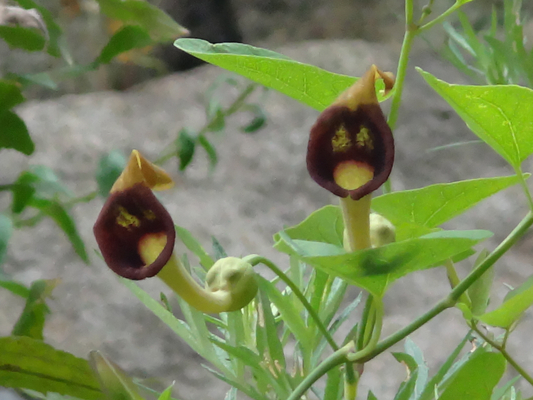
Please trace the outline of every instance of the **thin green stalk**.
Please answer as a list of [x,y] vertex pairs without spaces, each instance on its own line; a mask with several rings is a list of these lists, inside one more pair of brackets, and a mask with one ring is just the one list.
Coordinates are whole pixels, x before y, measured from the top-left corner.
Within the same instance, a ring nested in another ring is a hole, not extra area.
[[459,9],[464,4],[460,4],[457,0],[456,3],[449,8],[437,17],[431,21],[423,25],[418,28],[419,32],[421,32],[425,30],[427,30],[434,26],[434,25],[442,23],[445,19]]
[[243,260],[254,266],[258,264],[263,264],[273,271],[292,291],[300,301],[316,324],[318,329],[319,329],[334,351],[340,350],[339,348],[327,329],[322,322],[319,316],[300,290],[285,273],[272,262],[264,257],[257,255],[251,255],[244,258]]
[[336,351],[327,358],[316,368],[308,375],[305,378],[296,388],[286,400],[299,400],[314,383],[332,369],[346,362],[348,355],[354,351],[354,344],[352,340],[349,343]]
[[482,332],[475,324],[472,324],[472,327],[477,334],[486,342],[501,353],[504,357],[523,378],[533,387],[533,377],[526,372],[514,359],[506,350],[505,347],[494,341],[484,334]]
[[[395,87],[390,111],[387,122],[391,129],[394,130],[397,121],[402,98],[403,89],[408,66],[409,56],[412,46],[413,40],[417,32],[416,27],[413,23],[413,17],[414,7],[413,0],[406,0],[405,4],[406,24],[406,30],[403,41],[396,76]],[[392,192],[392,189],[390,179],[383,184],[382,189],[384,194]]]
[[523,190],[527,200],[529,208],[533,211],[533,200],[530,192],[526,182],[524,178],[524,175],[522,171],[520,166],[519,166],[515,168],[515,172],[519,179],[520,183],[521,186]]

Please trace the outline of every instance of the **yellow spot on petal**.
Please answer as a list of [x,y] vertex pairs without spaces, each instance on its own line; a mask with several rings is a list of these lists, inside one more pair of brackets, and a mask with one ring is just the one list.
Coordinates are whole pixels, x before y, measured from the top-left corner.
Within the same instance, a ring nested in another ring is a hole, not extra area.
[[349,160],[338,164],[335,169],[333,174],[335,182],[344,189],[349,190],[357,189],[373,179],[374,175],[374,171],[372,167],[360,162],[353,161]]
[[368,128],[364,127],[362,127],[360,131],[356,136],[356,142],[358,147],[362,147],[364,148],[368,151],[370,151],[374,149],[373,141],[370,135],[370,132]]
[[156,219],[156,217],[155,213],[151,210],[145,210],[144,212],[143,210],[143,215],[146,219],[151,221]]
[[141,257],[145,265],[149,265],[153,263],[159,256],[165,247],[167,243],[167,236],[163,233],[154,233],[152,234],[148,234],[141,238],[138,245],[138,250]]
[[119,209],[119,214],[116,219],[117,224],[118,224],[125,228],[138,227],[140,226],[140,222],[138,218],[134,216],[127,212],[127,211],[124,207],[120,206]]
[[346,129],[342,124],[336,132],[332,140],[332,147],[334,152],[344,152],[348,150],[352,146],[352,142]]

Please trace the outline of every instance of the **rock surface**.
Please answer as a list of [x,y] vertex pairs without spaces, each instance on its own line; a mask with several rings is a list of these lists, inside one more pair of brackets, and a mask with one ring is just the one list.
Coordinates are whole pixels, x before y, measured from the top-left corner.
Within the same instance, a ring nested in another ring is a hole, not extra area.
[[[336,201],[308,178],[304,162],[308,131],[319,113],[277,93],[271,93],[264,106],[269,116],[267,127],[253,136],[238,133],[239,121],[230,123],[226,133],[216,146],[221,160],[213,175],[208,174],[207,161],[200,157],[172,192],[161,195],[176,223],[189,229],[209,248],[211,234],[218,239],[230,255],[262,254],[283,264],[287,260],[272,249],[271,235],[283,227],[298,223],[314,209]],[[130,372],[141,377],[157,377],[167,384],[175,379],[179,397],[186,400],[200,398],[221,399],[223,386],[200,367],[201,360],[140,304],[118,281],[95,255],[90,266],[83,265],[53,223],[47,220],[34,228],[17,231],[10,246],[5,271],[26,284],[36,279],[62,277],[62,282],[50,304],[53,312],[44,333],[51,344],[83,357],[92,349],[100,349]],[[75,193],[83,194],[95,188],[93,173],[99,156],[108,149],[120,148],[127,153],[134,147],[150,158],[156,157],[174,137],[181,126],[201,127],[205,111],[196,97],[222,72],[214,67],[207,66],[197,70],[152,81],[125,93],[107,92],[66,96],[52,100],[27,103],[18,110],[32,133],[38,151],[30,158],[3,151],[0,161],[4,181],[11,181],[28,163],[52,166]],[[492,151],[483,144],[472,144],[435,152],[427,152],[434,147],[475,138],[447,105],[433,93],[412,67],[409,73],[401,115],[396,131],[397,159],[392,177],[394,189],[415,188],[438,182],[512,174],[512,170]],[[294,44],[277,50],[300,61],[312,63],[336,72],[360,75],[373,62],[385,70],[395,70],[396,54],[388,46],[341,40]],[[386,297],[385,335],[405,325],[446,294],[447,288],[445,273],[440,269],[415,274],[400,281]],[[525,213],[525,202],[519,190],[511,189],[485,202],[460,219],[449,222],[448,227],[488,229],[495,232],[495,239],[486,244],[490,249],[509,232]],[[439,364],[467,331],[457,310],[447,311],[411,337],[424,350],[432,368]],[[368,364],[363,379],[361,393],[370,387],[380,399],[391,398],[403,376],[403,368],[387,353]],[[530,273],[530,236],[498,263],[496,287],[500,295],[505,292],[502,281],[515,286]],[[427,51],[418,49],[411,58],[411,67],[418,66],[447,81],[462,82],[459,73]],[[90,250],[96,248],[91,229],[102,204],[100,199],[74,208],[79,228]],[[7,335],[23,304],[2,291],[0,297],[0,335]],[[530,318],[516,332],[510,349],[525,366],[533,369],[533,355],[518,351],[521,344],[529,343]],[[149,280],[141,285],[155,295],[165,288],[156,280]]]

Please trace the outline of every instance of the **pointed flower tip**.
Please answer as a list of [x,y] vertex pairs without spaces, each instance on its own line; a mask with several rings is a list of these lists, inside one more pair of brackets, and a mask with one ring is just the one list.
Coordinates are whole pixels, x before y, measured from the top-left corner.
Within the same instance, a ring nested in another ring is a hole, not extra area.
[[150,188],[160,185],[167,185],[172,182],[166,173],[143,158],[137,151],[133,151],[127,166],[117,181],[101,211],[93,228],[94,235],[103,257],[108,266],[117,274],[128,279],[139,280],[156,275],[166,264],[172,255],[175,239],[175,228],[171,217],[168,212],[155,196]]
[[394,81],[392,76],[379,70],[376,66],[372,66],[363,77],[344,93],[329,107],[323,111],[312,128],[308,144],[307,165],[310,175],[318,184],[340,197],[349,197],[358,200],[380,187],[388,178],[392,169],[394,157],[394,143],[392,133],[381,110],[375,91],[375,80],[380,77],[385,81],[385,88],[391,88]]
[[152,163],[142,156],[137,150],[133,150],[131,154],[128,162],[125,168],[111,189],[111,193],[125,190],[139,183],[144,185],[153,190],[165,190],[171,188],[174,184],[172,178],[161,168]]

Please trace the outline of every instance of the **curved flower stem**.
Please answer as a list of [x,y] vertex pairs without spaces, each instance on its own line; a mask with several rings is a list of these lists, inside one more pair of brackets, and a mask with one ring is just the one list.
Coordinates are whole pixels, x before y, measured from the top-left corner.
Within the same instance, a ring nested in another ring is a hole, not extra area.
[[300,301],[311,317],[314,321],[317,327],[321,332],[334,351],[340,350],[338,346],[332,337],[315,310],[300,290],[288,276],[271,261],[264,257],[257,255],[250,255],[242,259],[254,266],[258,264],[263,264],[273,271],[292,291]]
[[475,323],[472,325],[472,329],[486,342],[501,353],[504,357],[513,367],[529,384],[533,386],[533,377],[526,372],[514,359],[506,350],[504,346],[494,341],[487,336],[479,329]]

